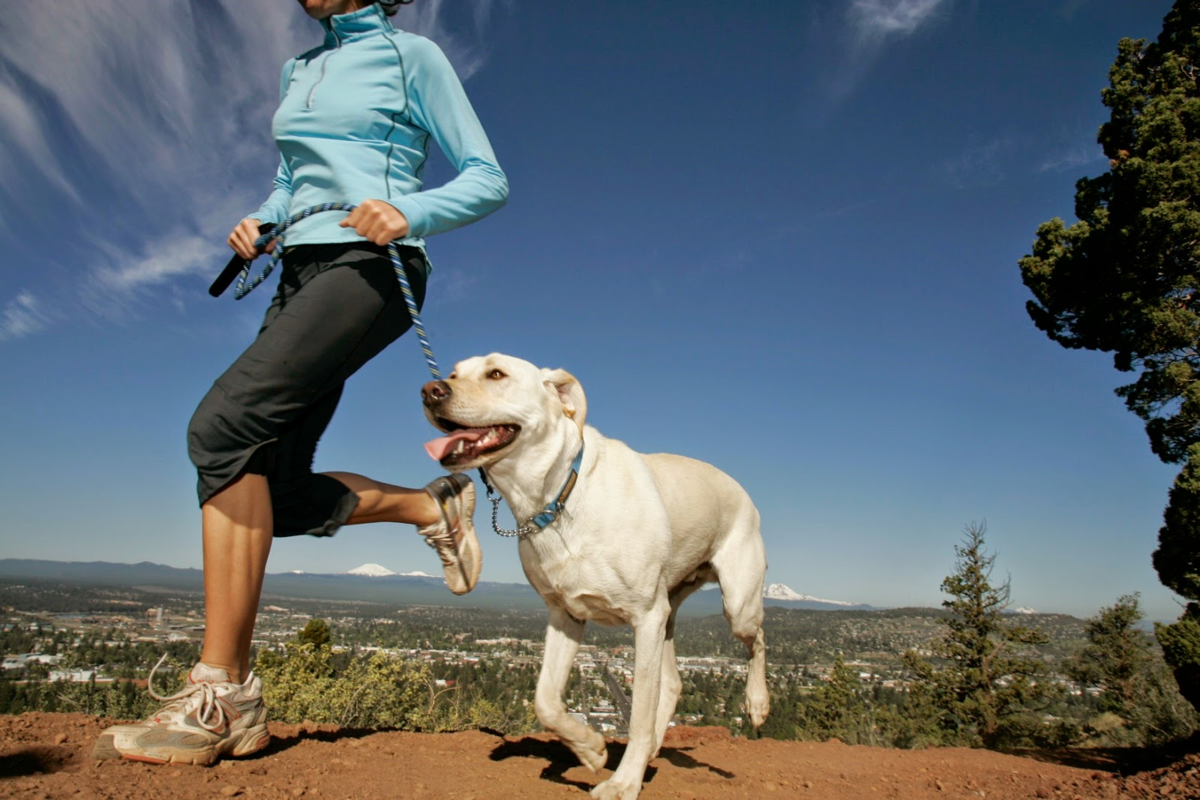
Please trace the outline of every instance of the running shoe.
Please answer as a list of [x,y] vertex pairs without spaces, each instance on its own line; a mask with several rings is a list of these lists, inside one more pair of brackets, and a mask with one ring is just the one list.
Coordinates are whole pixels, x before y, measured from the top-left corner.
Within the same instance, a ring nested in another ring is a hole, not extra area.
[[452,592],[460,595],[471,591],[476,585],[481,569],[482,558],[480,545],[473,526],[473,517],[475,502],[475,488],[470,478],[462,473],[437,478],[424,489],[436,502],[442,517],[438,523],[418,529],[418,533],[426,538],[427,544],[436,549],[444,566],[445,581]]
[[223,756],[245,756],[260,750],[269,743],[266,708],[263,703],[261,682],[252,672],[242,684],[232,683],[226,670],[199,663],[190,671],[186,687],[173,695],[160,696],[153,689],[153,675],[165,659],[165,655],[151,672],[149,692],[153,698],[165,703],[155,714],[140,723],[113,726],[102,732],[93,750],[93,757],[98,760],[121,758],[128,760],[159,764],[172,763],[210,765]]

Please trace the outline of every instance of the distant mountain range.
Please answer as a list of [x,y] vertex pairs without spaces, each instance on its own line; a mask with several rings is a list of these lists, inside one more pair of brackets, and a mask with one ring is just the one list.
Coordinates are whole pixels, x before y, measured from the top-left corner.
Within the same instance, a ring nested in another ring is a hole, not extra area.
[[[330,574],[298,572],[274,573],[266,575],[263,591],[264,601],[274,597],[370,602],[383,604],[530,609],[543,607],[541,599],[529,585],[481,581],[469,595],[455,596],[446,589],[443,579],[419,572],[400,574],[376,564],[366,564],[344,573]],[[93,585],[145,588],[153,587],[195,592],[203,592],[203,572],[197,569],[180,569],[148,562],[125,564],[105,562],[69,562],[22,559],[0,559],[0,579],[54,581]],[[800,594],[779,582],[764,589],[764,605],[814,610],[872,610],[873,606],[816,598]],[[720,592],[713,590],[698,592],[686,601],[680,610],[681,616],[704,616],[721,613]]]
[[[392,576],[415,577],[436,577],[424,572],[418,571],[403,573],[397,573],[378,564],[369,563],[364,564],[345,573],[338,573],[340,574],[355,575],[367,577],[387,577]],[[304,572],[297,571],[292,574],[305,574]]]
[[[794,604],[809,604],[822,607],[831,607],[837,609],[850,609],[861,610],[873,608],[869,606],[842,601],[822,599],[798,593],[782,583],[772,583],[765,589],[763,594],[764,600],[771,600]],[[799,605],[795,607],[809,607],[807,606]]]

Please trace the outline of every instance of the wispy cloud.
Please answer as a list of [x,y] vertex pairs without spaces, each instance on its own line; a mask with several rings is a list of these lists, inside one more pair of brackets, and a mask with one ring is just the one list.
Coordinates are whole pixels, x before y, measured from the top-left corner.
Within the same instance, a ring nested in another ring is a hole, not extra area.
[[51,150],[43,133],[47,123],[39,110],[10,83],[0,82],[0,136],[7,145],[0,149],[0,175],[12,175],[21,165],[16,160],[32,164],[39,172],[42,179],[48,181],[73,202],[79,202],[79,197]]
[[1104,161],[1105,157],[1100,145],[1094,142],[1089,144],[1079,144],[1048,154],[1036,168],[1035,172],[1062,172],[1080,169],[1090,164]]
[[[406,7],[394,19],[394,24],[407,30],[426,36],[439,44],[455,68],[461,80],[466,81],[480,70],[486,62],[489,53],[486,47],[486,31],[498,6],[510,6],[513,0],[476,0],[465,10],[460,3],[449,3],[450,11],[446,11],[447,4],[445,0],[424,0]],[[466,31],[448,25],[448,20],[465,12],[470,12],[471,28]]]
[[1089,2],[1089,0],[1063,0],[1060,9],[1060,13],[1065,17],[1070,18],[1077,11]]
[[947,0],[853,0],[848,11],[849,19],[862,38],[867,41],[881,41],[887,38],[905,36],[914,33]]
[[999,137],[980,144],[972,144],[953,157],[942,162],[941,167],[950,183],[960,189],[975,186],[992,186],[1002,182],[1007,177],[1006,160],[1017,144],[1011,137]]
[[197,236],[162,236],[147,243],[144,251],[134,256],[123,250],[112,250],[103,255],[81,286],[80,297],[83,304],[99,317],[115,320],[122,320],[135,313],[140,302],[160,288],[168,287],[167,300],[178,307],[178,297],[172,293],[171,284],[183,277],[213,271],[213,265],[223,259],[227,251],[210,239]]
[[473,294],[475,288],[480,282],[479,274],[466,270],[452,267],[444,267],[439,265],[434,267],[438,274],[439,285],[438,292],[426,300],[432,308],[451,308],[460,307],[462,303],[469,301]]
[[[23,3],[4,9],[0,29],[0,194],[15,210],[46,226],[47,209],[53,209],[54,230],[66,228],[78,249],[62,262],[87,264],[75,283],[115,300],[104,309],[85,303],[90,310],[113,318],[200,268],[218,267],[227,230],[266,196],[279,157],[270,138],[270,122],[277,100],[280,69],[287,58],[318,43],[321,31],[294,2],[279,0],[57,0],[53,3]],[[465,19],[456,4],[430,0],[402,8],[394,24],[437,40],[465,81],[486,63],[486,30],[491,13],[506,0],[479,0]],[[167,240],[163,231],[184,231]]]
[[0,341],[19,339],[44,329],[50,323],[50,318],[32,292],[24,290],[6,304],[0,318]]
[[851,93],[880,58],[891,43],[912,35],[936,19],[938,10],[949,6],[953,0],[849,0],[845,12],[845,23],[848,34],[841,61],[834,74],[825,84],[833,97],[842,97]]

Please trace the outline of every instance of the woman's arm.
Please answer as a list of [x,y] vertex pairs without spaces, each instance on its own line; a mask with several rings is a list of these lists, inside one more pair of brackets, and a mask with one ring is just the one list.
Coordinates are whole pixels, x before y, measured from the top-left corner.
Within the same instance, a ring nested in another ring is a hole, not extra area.
[[[247,217],[266,223],[280,224],[288,217],[292,198],[292,173],[285,159],[281,155],[280,164],[274,180],[274,189],[258,210]],[[295,59],[289,59],[282,70],[279,95],[281,102],[286,92],[295,63]]]
[[423,237],[441,233],[473,222],[503,206],[508,196],[508,181],[500,167],[485,133],[452,66],[437,45],[419,37],[404,65],[410,117],[415,124],[428,131],[458,172],[457,176],[443,186],[388,201],[408,220],[409,235]]

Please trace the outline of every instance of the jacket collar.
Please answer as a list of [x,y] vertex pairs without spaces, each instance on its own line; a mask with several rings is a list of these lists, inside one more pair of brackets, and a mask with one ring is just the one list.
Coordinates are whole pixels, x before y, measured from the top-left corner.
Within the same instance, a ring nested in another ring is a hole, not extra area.
[[335,47],[347,41],[381,32],[390,32],[394,29],[380,5],[374,2],[367,6],[349,13],[331,16],[319,22],[325,31],[325,45],[331,47]]

